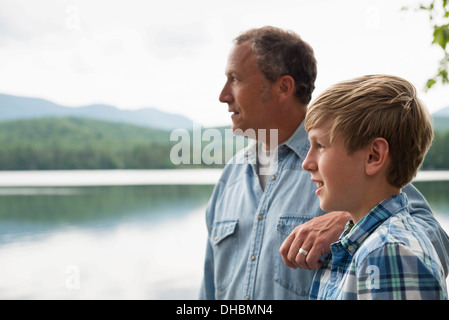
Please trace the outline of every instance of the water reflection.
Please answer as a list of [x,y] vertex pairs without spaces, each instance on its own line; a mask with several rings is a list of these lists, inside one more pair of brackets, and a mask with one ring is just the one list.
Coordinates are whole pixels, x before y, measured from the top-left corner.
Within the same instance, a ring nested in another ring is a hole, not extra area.
[[175,299],[196,298],[201,278],[205,237],[204,208],[211,194],[212,186],[138,186],[134,187],[120,187],[20,189],[0,189],[0,295],[0,299]]
[[109,229],[124,223],[136,223],[140,225],[184,215],[189,211],[205,203],[211,194],[212,186],[114,186],[112,187],[65,188],[6,188],[0,189],[0,242],[13,241],[22,236],[37,236],[46,234],[66,228],[101,229]]
[[[69,188],[0,188],[0,299],[196,299],[201,281],[206,233],[204,219],[204,210],[214,186],[165,186],[145,186]],[[424,182],[415,184],[428,200],[441,224],[449,231],[449,182]]]

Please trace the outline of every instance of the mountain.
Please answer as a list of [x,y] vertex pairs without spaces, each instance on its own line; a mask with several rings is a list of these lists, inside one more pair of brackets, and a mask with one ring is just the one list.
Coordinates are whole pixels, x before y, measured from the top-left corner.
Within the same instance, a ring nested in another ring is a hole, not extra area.
[[434,127],[435,131],[444,132],[449,132],[449,107],[446,107],[432,114],[432,115],[434,122]]
[[0,121],[4,121],[50,117],[78,117],[118,123],[124,123],[151,128],[167,130],[172,130],[178,128],[192,129],[193,122],[186,117],[161,111],[154,108],[147,108],[135,110],[122,110],[110,105],[96,104],[80,107],[68,107],[59,105],[44,99],[0,94]]
[[447,107],[442,109],[434,113],[433,112],[433,116],[440,117],[444,117],[449,118],[449,106]]
[[83,118],[53,118],[46,118],[19,120],[3,122],[0,127],[0,170],[24,170],[97,169],[156,169],[174,168],[175,166],[170,160],[170,151],[173,144],[170,140],[168,131],[141,127],[127,124],[107,122]]
[[[203,158],[203,151],[207,145],[209,148],[220,148],[225,151],[226,145],[231,141],[223,140],[214,141],[213,147],[210,141],[201,141],[201,148],[198,153],[201,157],[200,164],[194,160],[194,146],[192,134],[189,139],[171,140],[171,131],[143,127],[127,124],[72,117],[51,117],[47,118],[15,120],[2,122],[0,126],[0,170],[50,170],[99,169],[164,169],[210,167],[215,168],[221,168],[228,159],[226,153],[220,154],[213,151],[213,159],[219,161],[211,163],[206,161],[210,158]],[[188,161],[180,163],[176,161],[181,157]],[[236,146],[231,145],[233,151]]]

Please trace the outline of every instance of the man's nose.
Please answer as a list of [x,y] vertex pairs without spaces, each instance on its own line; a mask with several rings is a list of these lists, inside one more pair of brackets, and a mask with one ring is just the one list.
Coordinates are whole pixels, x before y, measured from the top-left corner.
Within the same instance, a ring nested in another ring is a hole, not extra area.
[[225,85],[222,90],[219,96],[219,101],[223,103],[231,103],[233,99],[231,92],[230,92],[228,84],[225,84]]

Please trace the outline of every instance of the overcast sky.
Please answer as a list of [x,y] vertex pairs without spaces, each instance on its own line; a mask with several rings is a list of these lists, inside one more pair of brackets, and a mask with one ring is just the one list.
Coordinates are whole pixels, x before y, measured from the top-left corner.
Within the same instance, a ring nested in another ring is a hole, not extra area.
[[142,0],[0,0],[0,93],[44,98],[66,106],[78,106],[96,103],[110,104],[123,109],[153,107],[170,112],[183,114],[205,126],[228,125],[232,122],[225,106],[218,101],[218,95],[225,81],[224,70],[233,37],[250,28],[271,25],[295,31],[314,48],[318,63],[318,76],[314,97],[331,84],[346,79],[366,74],[377,73],[393,74],[408,79],[419,89],[421,98],[433,112],[449,105],[449,87],[438,86],[426,94],[422,89],[426,81],[436,70],[441,54],[439,48],[430,45],[432,32],[426,14],[411,10],[404,12],[400,10],[404,5],[416,6],[419,1],[411,0],[285,0],[267,1],[229,0],[225,1],[197,0],[168,0],[164,1]]

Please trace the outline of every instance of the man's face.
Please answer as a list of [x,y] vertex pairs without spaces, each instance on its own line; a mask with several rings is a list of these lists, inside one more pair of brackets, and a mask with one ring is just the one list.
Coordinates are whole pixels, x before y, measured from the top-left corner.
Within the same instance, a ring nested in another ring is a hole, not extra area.
[[270,128],[270,119],[273,119],[275,109],[271,103],[271,85],[265,78],[263,74],[256,65],[256,56],[252,51],[250,43],[246,42],[234,47],[229,56],[226,71],[227,81],[219,97],[220,102],[227,103],[229,112],[232,112],[233,131],[240,128],[243,132],[249,129],[253,129],[257,132],[258,129],[266,129]]

